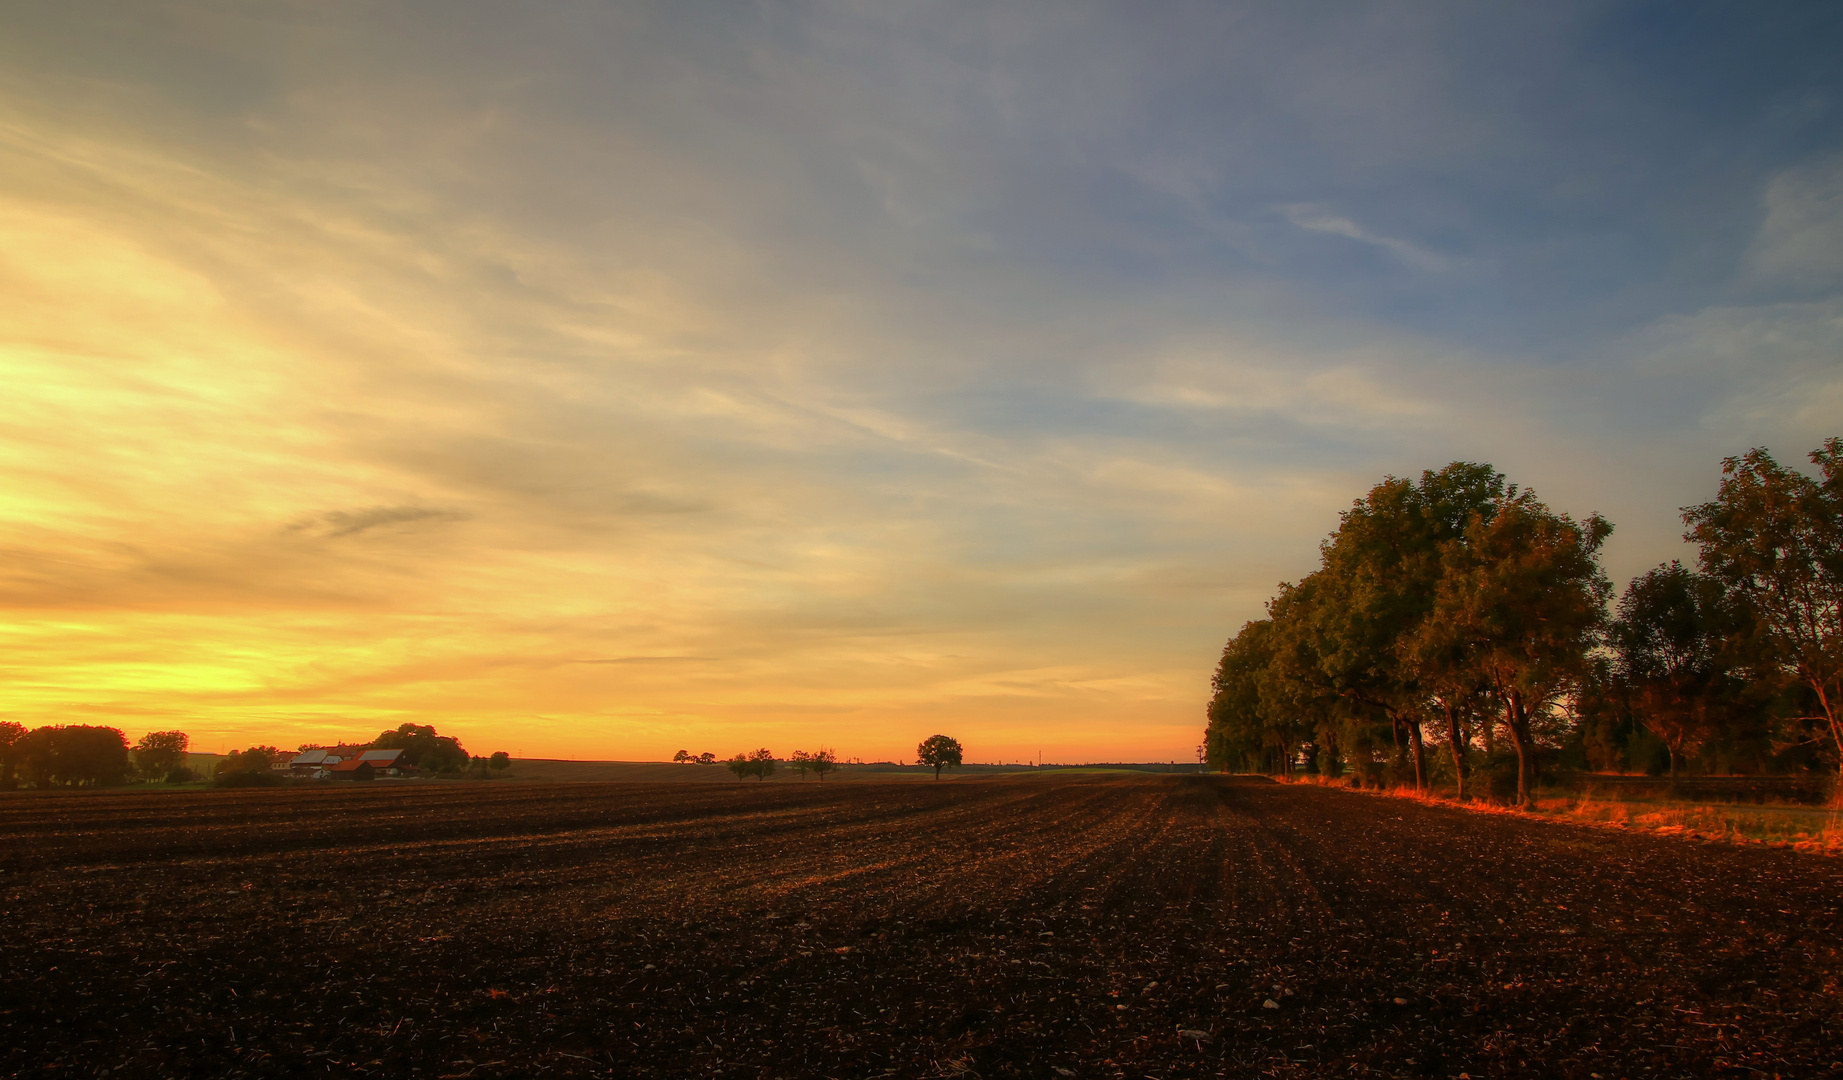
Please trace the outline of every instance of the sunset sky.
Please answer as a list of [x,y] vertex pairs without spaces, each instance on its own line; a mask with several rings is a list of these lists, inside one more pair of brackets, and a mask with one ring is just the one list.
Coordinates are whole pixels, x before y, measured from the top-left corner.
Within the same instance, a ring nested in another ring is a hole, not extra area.
[[1606,559],[1616,583],[1686,549],[1676,508],[1711,496],[1722,457],[1759,444],[1796,463],[1843,421],[1843,5],[1651,3],[544,3],[226,3],[10,3],[0,10],[0,603],[0,718],[189,731],[196,749],[365,737],[406,720],[435,724],[477,752],[628,759],[829,745],[846,757],[909,757],[926,734],[956,734],[972,760],[1194,760],[1215,656],[1281,581],[1309,571],[1340,510],[1382,476],[1483,459],[1574,515],[1602,511],[1617,525]]

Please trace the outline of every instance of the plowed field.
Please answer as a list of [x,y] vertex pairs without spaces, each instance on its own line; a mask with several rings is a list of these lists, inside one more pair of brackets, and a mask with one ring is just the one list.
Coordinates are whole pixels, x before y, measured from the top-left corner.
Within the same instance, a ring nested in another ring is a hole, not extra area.
[[1839,861],[1791,851],[1725,847],[1468,812],[1349,792],[1202,777],[1032,778],[928,783],[665,785],[393,785],[159,796],[18,794],[0,800],[0,1074],[40,1076],[154,1075],[603,1076],[1496,1076],[1804,1076],[1843,1073]]

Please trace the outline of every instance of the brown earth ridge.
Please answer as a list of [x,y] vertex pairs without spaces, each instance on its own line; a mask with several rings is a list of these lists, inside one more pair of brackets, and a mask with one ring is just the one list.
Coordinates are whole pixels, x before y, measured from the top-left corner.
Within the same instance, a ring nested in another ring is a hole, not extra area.
[[0,800],[0,1073],[17,1076],[497,1076],[986,1077],[1434,1076],[1678,1077],[1842,1074],[1838,947],[1843,862],[1807,854],[1619,833],[1317,788],[1213,777],[1071,775],[930,783],[409,785],[146,795],[20,793]]

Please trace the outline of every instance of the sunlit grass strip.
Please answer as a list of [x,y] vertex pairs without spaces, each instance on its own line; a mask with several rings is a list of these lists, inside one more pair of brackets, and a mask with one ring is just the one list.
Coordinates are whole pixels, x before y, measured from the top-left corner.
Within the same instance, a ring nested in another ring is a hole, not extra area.
[[[1598,827],[1641,830],[1684,838],[1781,847],[1843,857],[1843,809],[1786,804],[1747,806],[1664,800],[1626,801],[1585,796],[1539,795],[1532,810],[1485,801],[1459,802],[1442,791],[1419,792],[1407,787],[1363,792],[1484,813],[1561,820]],[[1342,783],[1313,777],[1291,780],[1352,790]]]

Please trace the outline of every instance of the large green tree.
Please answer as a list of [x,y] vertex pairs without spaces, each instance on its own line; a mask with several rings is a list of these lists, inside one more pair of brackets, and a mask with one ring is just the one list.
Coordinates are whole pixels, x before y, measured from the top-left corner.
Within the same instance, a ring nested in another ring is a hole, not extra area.
[[1475,515],[1461,539],[1445,544],[1444,565],[1433,605],[1413,647],[1421,655],[1461,655],[1470,671],[1503,703],[1503,723],[1518,756],[1518,804],[1527,805],[1534,797],[1536,746],[1532,722],[1537,711],[1548,707],[1587,674],[1589,652],[1601,639],[1611,587],[1599,563],[1597,554],[1613,526],[1596,513],[1580,523],[1551,510],[1530,492],[1511,488],[1495,501],[1490,513]]
[[1348,736],[1353,713],[1325,669],[1320,615],[1324,599],[1325,574],[1321,570],[1294,583],[1282,583],[1268,607],[1270,629],[1267,634],[1268,661],[1256,678],[1260,697],[1260,738],[1281,775],[1290,776],[1295,758],[1303,748],[1310,766],[1317,767],[1319,755],[1343,752],[1354,742]]
[[1809,691],[1816,710],[1806,718],[1827,729],[1839,769],[1843,769],[1843,572],[1843,439],[1832,437],[1808,456],[1821,472],[1821,481],[1779,464],[1767,450],[1757,448],[1723,461],[1723,475],[1715,500],[1683,510],[1687,539],[1699,544],[1701,569],[1726,584],[1744,605],[1754,624],[1759,650],[1786,680],[1800,683]]
[[1222,770],[1259,768],[1265,744],[1261,685],[1272,659],[1271,620],[1249,620],[1225,647],[1212,680],[1212,695],[1206,710],[1205,754],[1211,766]]
[[1735,663],[1734,643],[1742,627],[1720,579],[1696,573],[1672,560],[1633,580],[1620,600],[1610,635],[1619,676],[1639,720],[1663,742],[1670,755],[1670,776],[1674,783],[1686,758],[1694,754],[1718,730]]
[[1313,621],[1320,666],[1336,694],[1385,714],[1397,739],[1405,735],[1411,748],[1417,789],[1426,787],[1427,773],[1422,726],[1435,704],[1442,705],[1457,770],[1464,775],[1463,743],[1457,710],[1462,699],[1443,677],[1446,672],[1403,645],[1413,639],[1433,609],[1436,592],[1450,558],[1474,520],[1489,517],[1505,491],[1505,478],[1489,465],[1456,461],[1438,472],[1424,471],[1418,482],[1387,477],[1341,516],[1340,527],[1322,547],[1323,563]]

